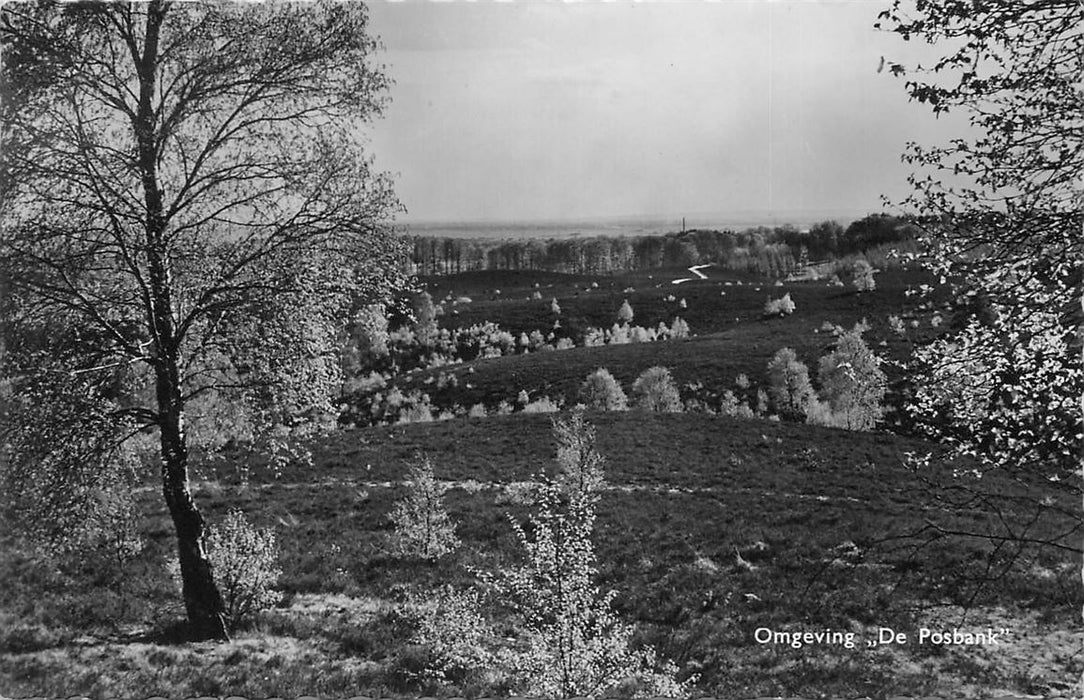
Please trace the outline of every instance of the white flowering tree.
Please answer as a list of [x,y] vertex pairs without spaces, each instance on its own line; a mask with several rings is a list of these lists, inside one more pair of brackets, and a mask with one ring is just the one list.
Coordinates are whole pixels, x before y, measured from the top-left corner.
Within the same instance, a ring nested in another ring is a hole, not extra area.
[[[1084,5],[1074,0],[1023,3],[995,0],[979,3],[935,2],[903,3],[897,0],[881,14],[880,26],[908,39],[947,47],[940,59],[922,69],[888,62],[889,72],[904,77],[908,94],[937,113],[965,115],[972,128],[969,134],[946,144],[910,144],[904,159],[916,168],[910,179],[915,192],[903,205],[920,212],[925,263],[953,288],[956,303],[948,333],[916,351],[916,393],[909,413],[929,434],[978,464],[976,476],[992,470],[1007,475],[1042,496],[1032,501],[1033,524],[1055,517],[1062,532],[1080,531],[1078,468],[1082,435],[1079,402],[1084,389],[1081,361],[1081,286],[1084,261],[1084,203],[1079,178],[1084,169],[1084,102],[1079,84],[1084,67]],[[973,508],[981,500],[989,510],[1022,512],[1026,500],[1005,501],[1010,496],[985,487],[986,479],[961,483]],[[984,533],[1004,545],[1050,544],[1066,547],[1062,539],[1048,539],[1028,528]],[[1046,498],[1061,490],[1067,499]]]

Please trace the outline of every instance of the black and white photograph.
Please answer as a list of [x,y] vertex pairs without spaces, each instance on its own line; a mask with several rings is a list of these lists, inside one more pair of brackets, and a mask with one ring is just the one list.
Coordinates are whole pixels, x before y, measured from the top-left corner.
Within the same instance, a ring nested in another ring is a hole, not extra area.
[[0,5],[0,700],[420,699],[1067,700],[1084,697],[1084,7],[1079,0],[10,0]]

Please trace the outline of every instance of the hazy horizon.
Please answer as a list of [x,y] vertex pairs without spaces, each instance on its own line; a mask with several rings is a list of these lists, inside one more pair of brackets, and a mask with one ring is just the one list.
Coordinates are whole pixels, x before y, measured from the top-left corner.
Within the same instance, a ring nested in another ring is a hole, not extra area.
[[[682,230],[682,217],[640,216],[587,217],[559,220],[492,219],[488,220],[403,220],[395,222],[395,226],[408,234],[441,238],[485,239],[558,238],[604,236],[657,235]],[[845,227],[850,223],[874,212],[836,212],[819,210],[760,215],[755,212],[737,212],[713,214],[696,214],[685,217],[685,229],[728,230],[738,232],[762,226],[769,227],[792,225],[803,230],[819,222],[832,220]]]
[[394,174],[396,192],[407,209],[403,223],[597,220],[604,218],[682,217],[754,212],[759,217],[784,217],[790,212],[880,212],[882,194],[897,203],[911,191],[906,179],[911,167],[899,162],[907,141],[940,142],[963,132],[955,117],[935,119],[926,105],[910,103],[902,81],[884,70],[885,60],[911,64],[928,60],[938,49],[873,29],[885,1],[735,0],[729,2],[623,3],[378,2],[371,5],[371,30],[386,48],[378,57],[394,81],[386,114],[371,127],[370,140],[376,167]]

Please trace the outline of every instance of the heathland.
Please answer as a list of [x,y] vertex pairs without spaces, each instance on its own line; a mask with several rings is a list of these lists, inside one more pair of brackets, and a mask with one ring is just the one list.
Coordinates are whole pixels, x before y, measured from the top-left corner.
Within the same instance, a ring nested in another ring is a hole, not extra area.
[[[530,528],[531,481],[555,472],[553,418],[570,415],[588,375],[605,368],[629,397],[630,410],[586,410],[605,469],[593,534],[599,588],[615,592],[611,610],[632,629],[632,645],[650,645],[699,696],[731,697],[981,696],[1006,692],[1065,696],[1084,668],[1073,627],[1081,604],[1078,558],[1071,546],[1032,548],[1024,540],[1058,541],[1072,524],[1058,515],[1062,496],[1005,480],[995,490],[1052,505],[1038,522],[1022,511],[980,509],[960,495],[959,476],[974,465],[949,459],[942,445],[925,440],[904,408],[910,381],[906,361],[913,346],[937,335],[954,322],[947,300],[911,293],[937,281],[902,262],[882,260],[872,289],[855,289],[851,261],[822,276],[771,276],[752,270],[676,266],[606,273],[482,270],[419,278],[426,292],[410,321],[392,319],[380,349],[363,342],[342,405],[341,424],[306,443],[307,459],[277,459],[231,444],[197,467],[193,493],[212,524],[239,508],[256,527],[274,529],[278,550],[277,601],[236,629],[231,643],[188,642],[180,632],[183,613],[168,565],[175,547],[169,519],[152,480],[136,491],[132,529],[140,546],[116,556],[47,561],[5,546],[0,564],[0,689],[7,696],[177,697],[242,695],[249,697],[409,693],[483,696],[517,691],[515,675],[480,666],[478,649],[449,661],[418,637],[420,612],[448,590],[483,589],[481,572],[502,570],[523,558],[513,523]],[[830,403],[819,364],[855,326],[885,375],[872,430],[846,430],[830,410],[805,420],[780,415],[767,367],[785,346],[809,369],[813,401]],[[458,545],[439,557],[410,556],[397,545],[393,509],[410,491],[408,472],[421,455],[431,463]],[[634,383],[653,366],[667,369],[680,402],[665,412],[637,409]],[[483,600],[484,631],[465,613],[457,633],[497,650],[517,634],[510,617]],[[997,634],[983,644],[934,643],[923,631]],[[906,635],[908,642],[870,645],[888,630]],[[997,538],[1004,532],[1027,533],[1016,542]]]

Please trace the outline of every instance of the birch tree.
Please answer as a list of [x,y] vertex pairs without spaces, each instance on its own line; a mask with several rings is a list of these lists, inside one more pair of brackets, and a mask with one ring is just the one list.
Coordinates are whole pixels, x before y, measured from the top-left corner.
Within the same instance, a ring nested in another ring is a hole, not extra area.
[[[162,493],[174,525],[187,615],[198,637],[226,637],[225,609],[204,549],[205,522],[189,488],[188,406],[198,398],[220,394],[264,422],[293,423],[324,409],[339,383],[336,339],[353,306],[381,302],[399,281],[402,249],[387,224],[398,207],[387,178],[374,171],[364,148],[364,126],[382,111],[389,81],[374,60],[377,43],[369,34],[366,8],[360,3],[266,4],[150,1],[146,3],[11,3],[0,12],[3,87],[0,255],[5,286],[3,375],[10,381],[5,408],[5,470],[11,483],[31,483],[38,464],[53,464],[56,478],[107,464],[128,435],[141,432],[157,435]],[[84,433],[80,442],[59,445],[43,433]],[[76,412],[62,406],[75,401],[85,405]]]

